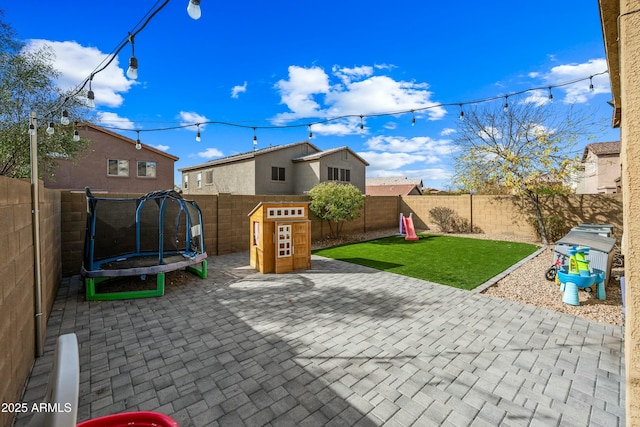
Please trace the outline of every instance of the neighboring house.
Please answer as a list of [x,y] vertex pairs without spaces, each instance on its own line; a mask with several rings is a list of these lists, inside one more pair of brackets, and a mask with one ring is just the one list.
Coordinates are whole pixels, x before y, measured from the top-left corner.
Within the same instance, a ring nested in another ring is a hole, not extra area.
[[423,183],[421,179],[409,179],[405,177],[388,177],[384,178],[366,178],[366,195],[376,196],[421,195],[423,194]]
[[174,188],[174,164],[179,158],[142,143],[140,150],[136,149],[136,141],[121,135],[91,124],[84,124],[77,127],[81,137],[88,139],[91,143],[86,152],[80,154],[77,159],[71,160],[61,158],[55,159],[58,164],[54,178],[44,178],[45,187],[53,189],[76,190],[83,190],[88,186],[94,192],[137,193],[146,193],[152,191]]
[[320,182],[335,181],[354,184],[363,194],[365,190],[365,178],[367,162],[346,146],[323,151],[307,141],[271,147],[221,158],[204,163],[179,169],[182,174],[182,189],[184,194],[205,194],[228,193],[248,195],[259,195],[280,194],[303,195]]
[[589,144],[585,147],[581,162],[582,173],[577,182],[576,193],[583,194],[606,193],[614,193],[618,192],[616,180],[621,176],[620,147],[620,141],[616,142],[606,142]]

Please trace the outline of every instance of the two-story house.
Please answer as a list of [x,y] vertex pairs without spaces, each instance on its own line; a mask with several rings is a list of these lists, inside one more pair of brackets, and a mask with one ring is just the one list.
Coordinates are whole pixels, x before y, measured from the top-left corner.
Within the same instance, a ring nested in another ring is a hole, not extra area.
[[620,147],[620,141],[615,142],[610,142],[592,143],[585,146],[581,162],[581,174],[576,189],[576,193],[581,194],[610,193],[614,193],[618,190],[616,180],[621,176]]
[[307,141],[271,147],[221,158],[204,163],[179,169],[182,174],[182,189],[184,194],[205,194],[228,193],[248,195],[257,195],[282,194],[303,195],[320,182],[335,181],[354,184],[364,194],[366,167],[369,163],[346,146],[322,151]]
[[44,187],[55,189],[74,190],[83,190],[88,186],[94,192],[139,193],[146,193],[152,191],[174,188],[174,164],[179,158],[144,144],[140,144],[140,149],[136,149],[136,141],[98,126],[90,124],[83,124],[78,127],[78,135],[91,141],[90,147],[76,159],[57,158],[58,167],[53,178],[44,177]]

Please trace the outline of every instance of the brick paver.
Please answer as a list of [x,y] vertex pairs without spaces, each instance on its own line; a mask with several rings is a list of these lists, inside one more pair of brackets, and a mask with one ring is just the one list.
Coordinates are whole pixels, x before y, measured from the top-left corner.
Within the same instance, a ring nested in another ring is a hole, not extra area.
[[[625,424],[623,337],[622,328],[457,289],[314,256],[311,270],[281,275],[261,275],[248,267],[248,253],[209,258],[209,279],[167,286],[165,297],[123,301],[85,302],[79,278],[66,279],[61,287],[48,324],[46,354],[36,362],[23,399],[28,402],[42,402],[56,338],[60,334],[75,332],[79,340],[81,371],[79,421],[117,412],[147,410],[165,412],[183,426],[389,426],[537,425],[576,426]],[[29,416],[19,416],[15,425],[26,426]]]

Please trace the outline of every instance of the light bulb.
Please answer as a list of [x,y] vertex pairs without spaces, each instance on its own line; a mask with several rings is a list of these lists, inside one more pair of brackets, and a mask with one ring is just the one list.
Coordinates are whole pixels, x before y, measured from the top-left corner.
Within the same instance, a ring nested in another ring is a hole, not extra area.
[[95,108],[95,96],[93,91],[91,90],[89,90],[87,94],[87,106],[90,108]]
[[130,79],[134,80],[138,78],[138,62],[136,57],[132,56],[129,61],[129,67],[126,73],[127,77]]
[[196,136],[196,142],[200,142],[201,140],[201,134],[199,130],[198,129]]
[[61,122],[62,125],[68,125],[70,122],[67,110],[63,110],[60,122]]
[[32,122],[29,126],[29,135],[33,136],[36,135],[36,131],[35,126]]
[[76,142],[80,140],[80,138],[78,130],[76,128],[75,132],[74,130],[73,141],[77,141]]
[[201,17],[200,0],[190,0],[187,9],[188,14],[192,19],[196,20],[200,18]]
[[51,121],[46,129],[46,133],[50,135],[53,135],[55,131],[54,128],[54,123]]
[[138,139],[135,146],[136,150],[141,150],[142,146],[141,145],[140,139],[139,141]]

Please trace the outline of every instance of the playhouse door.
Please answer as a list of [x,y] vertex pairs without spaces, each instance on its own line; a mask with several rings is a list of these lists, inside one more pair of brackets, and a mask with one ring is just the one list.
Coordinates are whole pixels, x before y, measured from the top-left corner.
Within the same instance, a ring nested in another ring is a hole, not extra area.
[[293,255],[292,226],[291,224],[276,223],[276,242],[275,255],[276,253],[275,270],[276,273],[285,273],[293,270]]
[[293,270],[306,269],[310,269],[310,232],[311,234],[310,226],[310,222],[304,221],[306,222],[301,222],[293,223],[292,233],[294,250],[293,257]]

